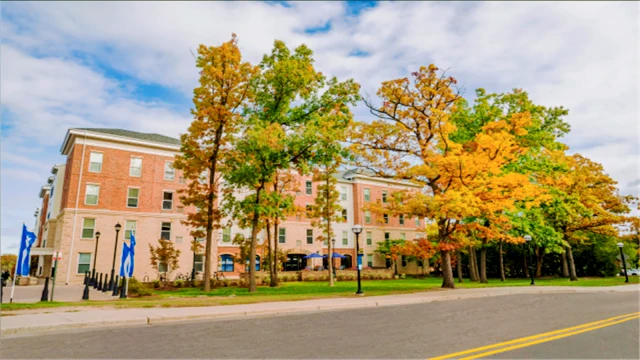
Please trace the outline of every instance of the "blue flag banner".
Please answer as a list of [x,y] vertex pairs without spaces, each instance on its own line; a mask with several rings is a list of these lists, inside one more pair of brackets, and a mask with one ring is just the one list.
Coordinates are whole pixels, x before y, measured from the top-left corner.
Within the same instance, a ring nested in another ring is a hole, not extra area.
[[16,269],[16,274],[23,276],[28,276],[30,268],[30,250],[36,239],[35,233],[28,231],[26,225],[23,224],[22,234],[21,238],[20,247]]
[[123,245],[123,251],[122,255],[120,272],[120,276],[127,277],[133,277],[135,247],[136,243],[135,236],[132,232],[131,236],[130,245],[127,245],[125,242]]

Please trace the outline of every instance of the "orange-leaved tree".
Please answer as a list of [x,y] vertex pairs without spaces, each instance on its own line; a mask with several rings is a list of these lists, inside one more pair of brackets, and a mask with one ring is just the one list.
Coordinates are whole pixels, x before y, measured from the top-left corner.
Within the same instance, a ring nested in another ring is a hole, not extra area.
[[366,100],[367,107],[379,118],[371,123],[361,122],[354,127],[351,135],[352,149],[357,156],[357,162],[373,171],[379,176],[408,180],[420,186],[420,190],[404,192],[400,199],[394,197],[396,213],[429,218],[435,220],[426,228],[428,237],[433,238],[441,255],[443,275],[443,287],[455,288],[449,253],[459,247],[458,237],[452,236],[463,227],[463,219],[514,207],[516,199],[514,195],[524,183],[530,181],[526,175],[517,173],[503,174],[503,167],[527,150],[516,142],[515,136],[526,133],[526,127],[530,121],[529,112],[509,114],[509,121],[501,120],[484,125],[479,132],[466,142],[454,142],[448,137],[457,128],[451,121],[451,114],[460,98],[454,87],[456,80],[440,72],[436,66],[431,65],[413,73],[413,81],[405,78],[384,82],[376,94],[383,100],[380,107]]
[[234,33],[231,40],[219,46],[208,47],[203,45],[199,46],[196,65],[200,70],[199,86],[194,89],[192,114],[194,118],[186,133],[181,136],[181,155],[177,156],[173,167],[182,171],[187,183],[186,189],[179,190],[181,202],[186,206],[193,206],[196,211],[188,213],[187,218],[183,223],[195,229],[191,234],[197,237],[206,236],[204,267],[204,291],[210,290],[212,239],[213,230],[220,228],[220,222],[223,216],[218,197],[220,174],[220,167],[232,146],[234,138],[243,120],[241,110],[252,97],[250,83],[258,68],[243,60]]

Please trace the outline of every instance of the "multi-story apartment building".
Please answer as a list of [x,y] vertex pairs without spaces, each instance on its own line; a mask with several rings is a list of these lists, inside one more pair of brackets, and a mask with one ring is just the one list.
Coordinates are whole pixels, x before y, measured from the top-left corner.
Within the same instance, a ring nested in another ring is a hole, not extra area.
[[[150,264],[149,244],[156,245],[159,238],[170,239],[181,252],[177,272],[190,273],[194,265],[194,256],[190,249],[191,230],[181,223],[191,209],[181,206],[177,191],[185,186],[185,181],[180,172],[173,169],[172,164],[181,147],[178,139],[156,134],[148,134],[117,129],[69,129],[60,150],[67,163],[54,166],[47,183],[41,190],[42,206],[36,226],[38,233],[38,244],[31,254],[38,257],[34,275],[43,277],[50,276],[52,270],[51,255],[55,250],[62,252],[62,260],[58,263],[57,283],[77,283],[82,281],[84,273],[91,270],[95,260],[97,272],[109,273],[113,265],[118,273],[123,241],[128,243],[133,232],[137,239],[135,275],[138,279],[155,279],[158,275]],[[349,268],[355,266],[355,234],[350,230],[355,223],[365,227],[360,237],[360,245],[364,252],[363,266],[376,267],[389,267],[388,260],[374,252],[378,242],[390,239],[413,239],[423,226],[422,220],[397,217],[378,216],[362,209],[370,202],[386,202],[394,191],[412,188],[410,183],[377,178],[360,171],[352,170],[336,174],[343,220],[333,226],[335,237],[335,251],[346,257],[335,261],[334,265]],[[308,264],[304,256],[312,253],[327,254],[327,244],[315,240],[321,232],[301,213],[290,217],[281,222],[275,240],[288,257],[283,270],[297,270],[322,265],[322,260]],[[233,225],[214,233],[215,245],[212,250],[213,269],[233,276],[246,270],[246,266],[233,262],[240,250],[231,240],[239,233],[249,236],[250,230]],[[298,188],[294,190],[297,204],[301,209],[313,203],[317,192],[317,186],[309,176],[297,176]],[[397,265],[400,272],[416,272],[417,266],[403,261]],[[202,271],[204,255],[195,255],[196,271]],[[261,268],[264,252],[259,252],[256,267]],[[258,236],[261,244],[266,240],[266,232],[262,231]],[[116,242],[116,223],[122,226]],[[241,197],[247,195],[240,191],[236,196]]]

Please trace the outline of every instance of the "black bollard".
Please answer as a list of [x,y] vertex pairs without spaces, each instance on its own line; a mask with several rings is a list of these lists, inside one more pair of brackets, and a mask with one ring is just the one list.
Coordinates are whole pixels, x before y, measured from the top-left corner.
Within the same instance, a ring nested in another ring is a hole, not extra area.
[[121,287],[120,295],[120,299],[125,299],[127,298],[126,293],[126,288],[127,278],[125,277],[123,277],[123,279]]
[[118,296],[119,294],[119,276],[116,276],[115,279],[114,283],[113,288],[112,296]]
[[83,293],[82,300],[89,300],[89,281],[87,281],[85,285]]
[[86,285],[88,281],[88,272],[85,272],[84,280],[83,281],[83,285]]
[[111,291],[111,288],[107,285],[109,285],[108,276],[109,278],[108,274],[105,274],[105,276],[102,288],[102,292],[103,292]]
[[40,301],[43,302],[47,302],[49,297],[49,292],[48,287],[49,281],[49,277],[46,277],[45,279],[44,288],[42,292],[41,298]]
[[102,273],[100,273],[99,276],[98,284],[97,286],[97,290],[100,291],[102,290]]
[[116,276],[113,285],[112,294],[110,295],[114,296],[118,296],[119,295],[119,291],[118,280],[119,276]]
[[92,281],[92,285],[91,286],[95,289],[97,289],[98,281],[98,279],[99,273],[95,273]]

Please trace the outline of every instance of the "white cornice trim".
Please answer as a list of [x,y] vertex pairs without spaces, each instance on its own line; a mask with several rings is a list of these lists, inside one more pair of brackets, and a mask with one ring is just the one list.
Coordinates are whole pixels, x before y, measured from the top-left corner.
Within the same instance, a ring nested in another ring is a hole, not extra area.
[[137,145],[138,146],[162,149],[178,152],[180,150],[180,146],[157,142],[134,139],[127,137],[94,132],[85,130],[69,129],[66,135],[60,150],[62,155],[68,155],[71,149],[70,145],[73,145],[75,136],[84,136],[107,141],[114,142]]

